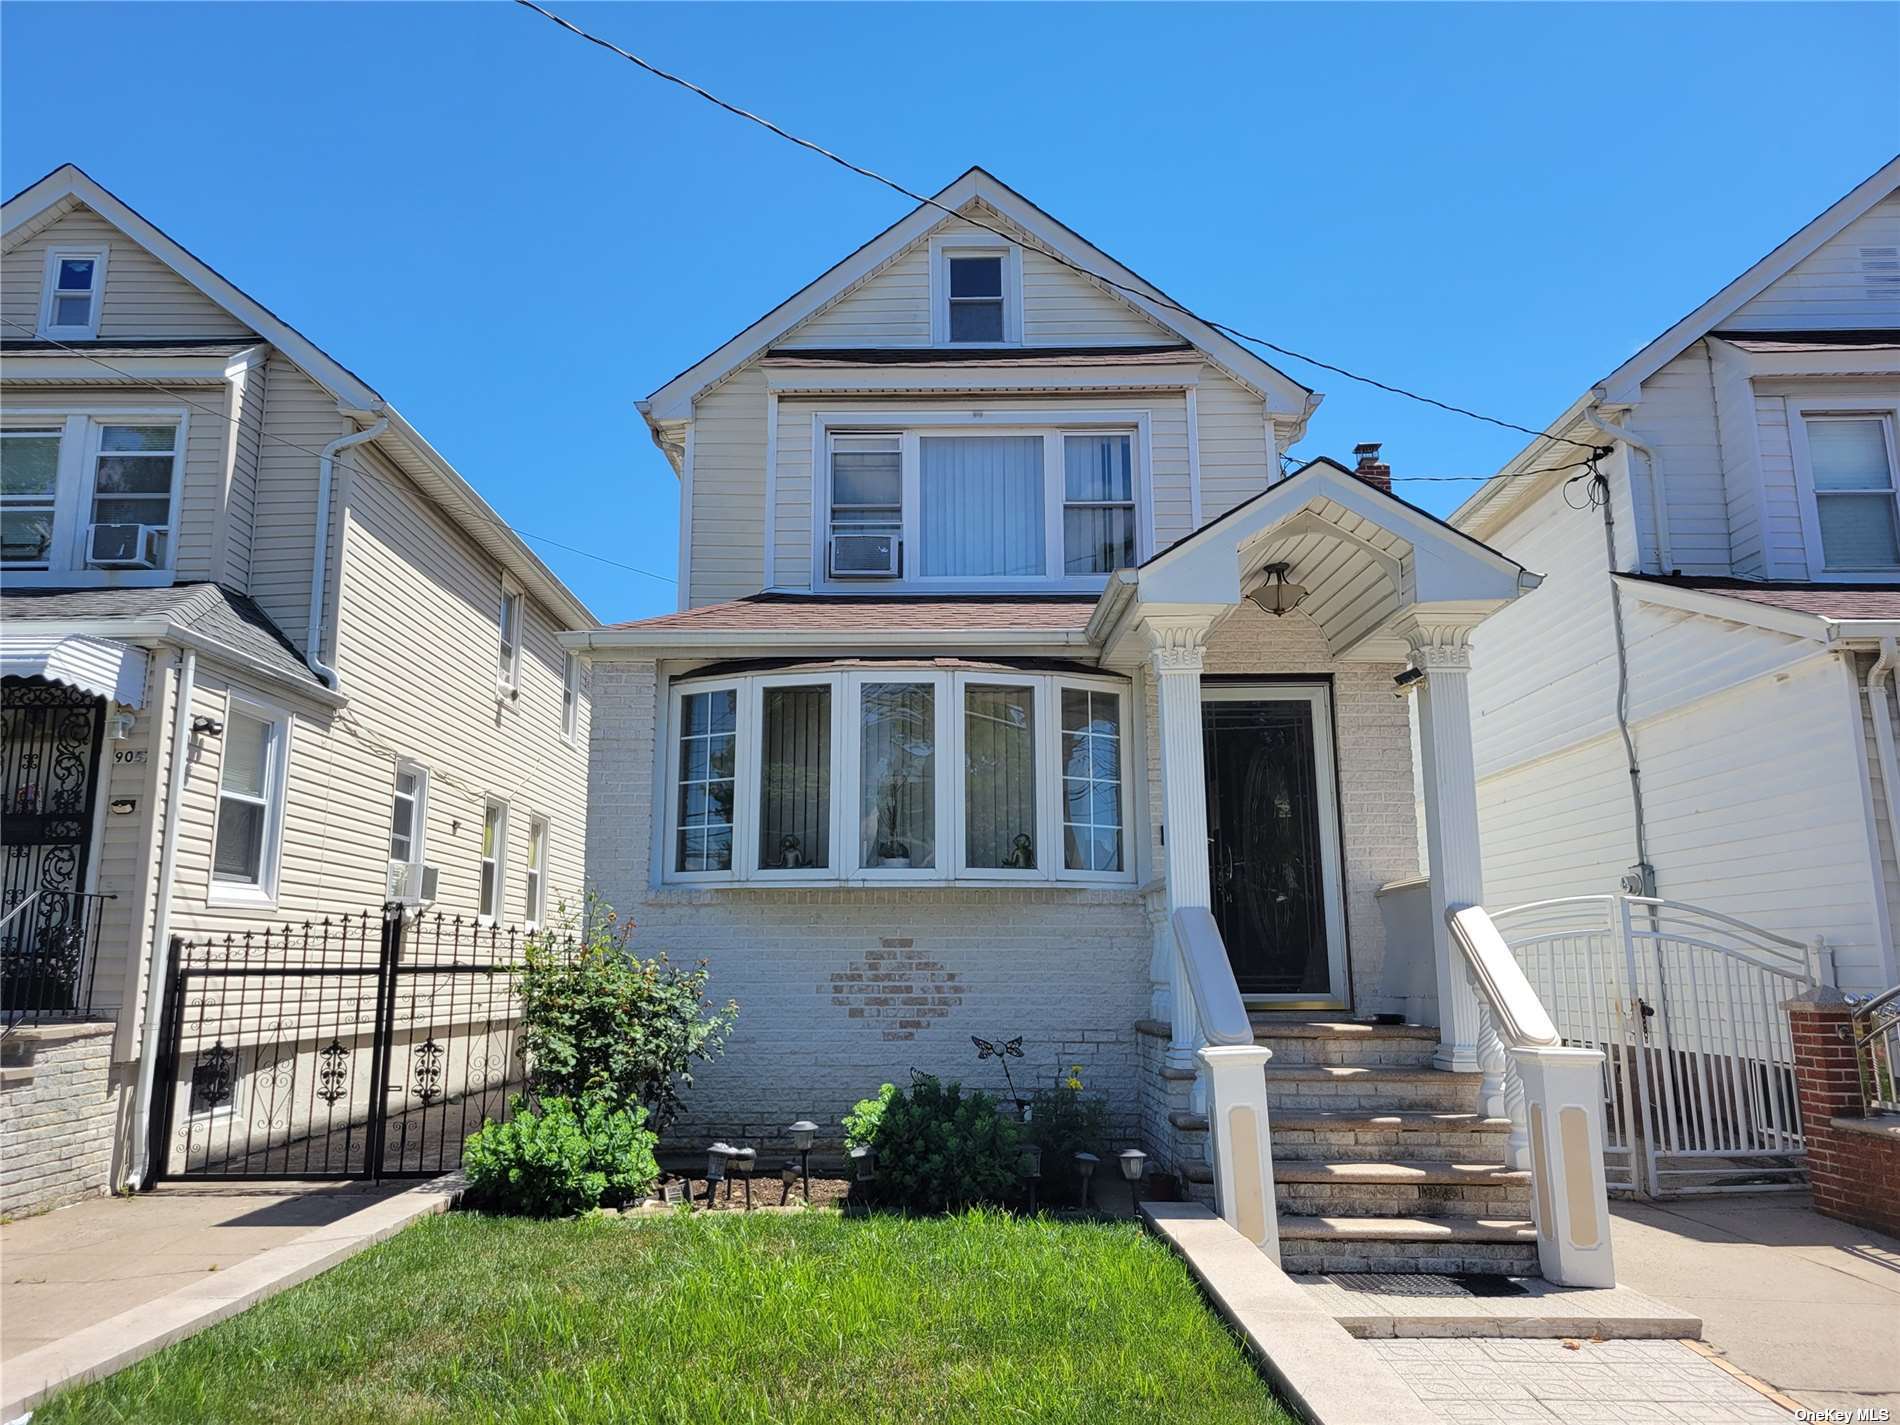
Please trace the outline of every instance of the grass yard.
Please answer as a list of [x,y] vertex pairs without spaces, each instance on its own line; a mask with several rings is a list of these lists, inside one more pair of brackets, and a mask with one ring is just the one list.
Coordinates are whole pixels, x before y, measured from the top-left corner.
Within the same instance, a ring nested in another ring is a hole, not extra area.
[[429,1219],[321,1276],[108,1379],[60,1396],[34,1414],[35,1425],[75,1422],[343,1425],[347,1422],[691,1422],[1065,1422],[1291,1422],[1233,1337],[1204,1304],[1183,1264],[1132,1224],[1073,1224],[978,1213],[942,1220],[810,1213],[536,1221],[456,1213]]

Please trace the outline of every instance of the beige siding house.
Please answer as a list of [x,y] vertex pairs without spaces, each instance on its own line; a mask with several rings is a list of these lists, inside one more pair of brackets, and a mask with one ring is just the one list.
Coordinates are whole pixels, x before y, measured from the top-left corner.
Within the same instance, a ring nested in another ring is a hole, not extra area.
[[[1479,1003],[1446,911],[1482,900],[1465,689],[1471,631],[1539,582],[1524,566],[1397,499],[1372,447],[1352,470],[1322,457],[1281,474],[1320,397],[1173,303],[1164,293],[987,173],[974,169],[657,391],[640,408],[681,481],[681,610],[561,639],[594,665],[588,879],[638,925],[638,946],[709,960],[715,993],[742,1005],[734,1044],[695,1081],[679,1132],[773,1146],[795,1118],[834,1127],[853,1101],[919,1071],[1005,1089],[971,1040],[1021,1041],[1018,1090],[1053,1085],[1072,1065],[1107,1102],[1119,1147],[1138,1146],[1292,1266],[1499,1270],[1541,1260],[1520,1138],[1508,1146],[1501,1055],[1480,1054]],[[1593,1067],[1566,1081],[1579,1128],[1597,1104]],[[1583,1163],[1552,1200],[1592,1189]],[[1589,1275],[1607,1272],[1608,1244],[1591,1241]],[[1408,704],[1423,728],[1415,783]]]
[[[384,398],[77,169],[65,166],[5,203],[0,256],[0,429],[5,465],[0,656],[4,670],[6,1069],[3,1211],[14,1213],[158,1172],[145,1128],[166,1086],[153,1083],[154,971],[174,937],[239,936],[379,913],[392,894],[471,924],[540,924],[581,901],[591,711],[586,670],[558,638],[594,623],[587,610]],[[83,931],[83,953],[62,962],[33,958],[61,925]],[[266,1069],[241,1053],[229,1098],[246,1110],[244,1078]],[[185,1101],[176,1111],[214,1116],[220,1104]],[[192,1064],[177,1069],[190,1100]]]

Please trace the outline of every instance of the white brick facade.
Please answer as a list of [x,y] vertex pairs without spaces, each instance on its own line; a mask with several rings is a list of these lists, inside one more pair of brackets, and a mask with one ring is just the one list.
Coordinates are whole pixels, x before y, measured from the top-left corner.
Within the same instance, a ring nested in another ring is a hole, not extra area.
[[[1135,1025],[1150,1015],[1153,936],[1148,899],[1137,889],[675,887],[654,885],[651,837],[656,820],[654,728],[660,674],[653,661],[596,656],[587,879],[636,929],[634,944],[641,954],[710,961],[712,998],[739,1001],[738,1029],[726,1056],[701,1074],[670,1137],[677,1147],[723,1134],[770,1148],[785,1123],[810,1116],[835,1144],[839,1119],[854,1101],[917,1068],[1001,1092],[1004,1079],[994,1059],[978,1063],[970,1038],[1024,1038],[1026,1058],[1011,1065],[1019,1090],[1049,1084],[1077,1062],[1090,1089],[1108,1096],[1117,1132],[1157,1149],[1158,1103],[1143,1111],[1143,1077]],[[1300,675],[1333,681],[1350,963],[1357,1002],[1370,1009],[1386,947],[1374,893],[1381,884],[1418,872],[1407,714],[1391,683],[1397,666],[1333,664],[1314,625],[1297,614],[1278,621],[1244,605],[1217,630],[1208,646],[1207,675]],[[1161,805],[1151,689],[1146,697],[1148,807]],[[1138,851],[1141,878],[1155,876],[1160,830],[1152,815]]]
[[110,1184],[122,1088],[113,1082],[111,1058],[114,1022],[92,1022],[69,1025],[17,1027],[8,1037],[3,1084],[0,1088],[0,1217],[14,1217],[45,1210],[105,1192]]

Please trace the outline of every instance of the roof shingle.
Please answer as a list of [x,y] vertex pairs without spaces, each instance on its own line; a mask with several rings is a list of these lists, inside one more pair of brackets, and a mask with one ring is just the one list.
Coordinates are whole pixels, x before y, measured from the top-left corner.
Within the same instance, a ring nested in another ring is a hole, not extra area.
[[1085,629],[1098,600],[1093,594],[1055,596],[993,595],[961,597],[762,594],[656,617],[611,625],[616,630],[692,630],[770,633],[797,630],[835,631],[842,636],[868,632],[1032,630],[1062,633]]
[[1829,583],[1798,581],[1756,581],[1737,578],[1631,574],[1622,577],[1652,584],[1733,598],[1754,604],[1798,612],[1832,620],[1900,620],[1900,583]]

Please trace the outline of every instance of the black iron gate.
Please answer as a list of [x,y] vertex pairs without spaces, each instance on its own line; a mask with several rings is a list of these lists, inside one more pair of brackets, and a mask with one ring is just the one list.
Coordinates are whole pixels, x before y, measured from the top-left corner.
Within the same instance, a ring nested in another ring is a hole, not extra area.
[[458,1168],[465,1137],[488,1120],[503,1120],[524,1079],[518,983],[527,939],[516,930],[428,912],[404,914],[394,907],[283,928],[174,940],[151,1130],[151,1156],[161,1179],[366,1179],[432,1176]]

